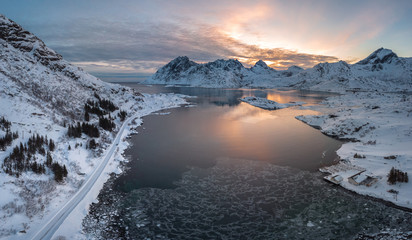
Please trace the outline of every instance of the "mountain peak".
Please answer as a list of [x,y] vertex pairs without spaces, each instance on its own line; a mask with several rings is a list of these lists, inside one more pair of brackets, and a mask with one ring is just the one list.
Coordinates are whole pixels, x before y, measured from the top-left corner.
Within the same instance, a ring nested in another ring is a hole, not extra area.
[[168,63],[167,65],[175,67],[180,66],[185,68],[188,67],[195,65],[196,63],[192,61],[186,56],[179,56]]
[[372,64],[387,63],[391,63],[395,60],[399,58],[398,57],[392,50],[384,48],[380,48],[376,50],[366,58],[358,62],[357,64],[365,65],[366,64]]
[[257,66],[264,68],[268,68],[267,64],[262,60],[259,60],[259,61],[255,63],[254,67],[258,67]]
[[222,69],[227,70],[231,69],[234,70],[239,71],[245,67],[236,59],[230,59],[226,60],[222,59],[219,59],[213,62],[206,63],[205,66],[209,68],[224,68]]
[[299,72],[304,70],[304,69],[298,66],[294,65],[292,66],[291,66],[286,70],[289,71],[294,71]]
[[174,62],[172,63],[184,62],[188,62],[191,60],[186,56],[179,56],[177,57],[170,62],[170,63]]

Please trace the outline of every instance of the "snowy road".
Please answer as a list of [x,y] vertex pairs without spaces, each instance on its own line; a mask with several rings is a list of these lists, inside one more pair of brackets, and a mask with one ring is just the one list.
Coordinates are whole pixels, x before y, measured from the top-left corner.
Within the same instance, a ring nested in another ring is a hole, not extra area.
[[120,142],[121,137],[126,127],[131,120],[138,116],[133,116],[125,121],[121,127],[115,139],[110,147],[106,152],[104,158],[99,165],[89,177],[82,186],[70,200],[53,216],[48,220],[45,224],[37,233],[33,233],[34,236],[26,236],[30,239],[36,240],[45,239],[51,239],[54,233],[58,230],[60,226],[65,220],[69,215],[83,199],[86,196],[102,173],[109,161],[112,157],[115,152],[117,146]]

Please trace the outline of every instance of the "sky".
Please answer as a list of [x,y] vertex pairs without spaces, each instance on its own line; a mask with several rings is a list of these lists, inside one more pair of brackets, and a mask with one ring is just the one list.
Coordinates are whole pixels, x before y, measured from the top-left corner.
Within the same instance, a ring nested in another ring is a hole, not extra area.
[[270,66],[280,70],[295,65],[305,68],[311,67],[321,62],[335,62],[341,60],[353,63],[366,57],[376,49],[383,47],[391,49],[400,56],[412,57],[412,0],[393,0],[389,1],[373,0],[347,0],[343,1],[327,0],[312,1],[308,0],[269,1],[181,0],[152,0],[148,1],[124,0],[70,0],[65,1],[45,0],[1,0],[0,13],[13,20],[36,35],[70,62],[96,75],[108,77],[148,76],[154,73],[157,69],[178,56],[187,56],[192,60],[198,62],[207,62],[219,59],[237,59],[248,68],[261,58]]

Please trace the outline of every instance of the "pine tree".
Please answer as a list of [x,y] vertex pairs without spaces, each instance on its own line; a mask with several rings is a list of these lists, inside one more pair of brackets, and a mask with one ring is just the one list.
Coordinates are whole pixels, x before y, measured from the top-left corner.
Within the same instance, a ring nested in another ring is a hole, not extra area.
[[68,173],[67,169],[65,165],[63,165],[63,170],[62,174],[63,172],[63,177],[67,177]]
[[49,149],[50,151],[54,151],[55,147],[54,141],[51,139],[49,141]]
[[93,139],[92,138],[89,142],[89,148],[91,149],[95,149],[97,145],[95,140]]
[[393,184],[396,182],[396,172],[394,167],[392,167],[389,173],[388,178],[388,183]]
[[51,152],[47,152],[46,162],[46,166],[50,167],[51,166],[53,162],[52,157],[50,153]]

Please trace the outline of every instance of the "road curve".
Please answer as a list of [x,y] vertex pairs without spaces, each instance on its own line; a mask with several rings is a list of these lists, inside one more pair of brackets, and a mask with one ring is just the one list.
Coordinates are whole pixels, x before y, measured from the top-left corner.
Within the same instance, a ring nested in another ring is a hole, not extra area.
[[55,213],[47,222],[31,239],[36,240],[47,239],[51,239],[54,234],[59,228],[60,226],[69,215],[84,198],[90,190],[94,185],[102,173],[109,161],[112,157],[115,152],[117,146],[120,142],[121,137],[126,127],[131,121],[138,116],[133,116],[124,121],[116,136],[116,137],[110,147],[106,150],[104,158],[93,172],[83,184],[73,197],[68,201],[64,205],[60,210]]

